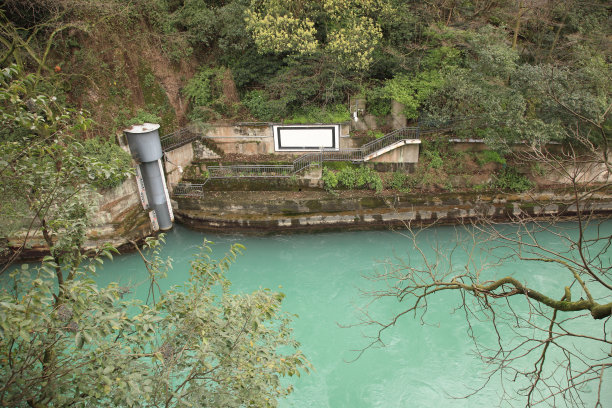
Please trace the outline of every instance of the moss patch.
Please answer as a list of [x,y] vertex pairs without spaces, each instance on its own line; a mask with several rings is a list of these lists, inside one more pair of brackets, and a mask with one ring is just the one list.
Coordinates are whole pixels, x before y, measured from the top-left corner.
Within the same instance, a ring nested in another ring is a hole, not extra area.
[[146,62],[141,60],[139,66],[137,73],[139,84],[142,90],[145,107],[147,111],[161,117],[161,128],[163,133],[170,133],[178,127],[176,115],[174,109],[171,105],[167,95],[165,91],[157,80],[151,68]]

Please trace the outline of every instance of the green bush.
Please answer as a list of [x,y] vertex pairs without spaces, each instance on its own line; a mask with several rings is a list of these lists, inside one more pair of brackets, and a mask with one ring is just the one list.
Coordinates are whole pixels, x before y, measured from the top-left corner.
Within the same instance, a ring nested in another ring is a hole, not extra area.
[[372,140],[380,139],[381,138],[385,136],[385,135],[382,131],[374,130],[368,130],[367,133],[368,137],[372,138]]
[[223,82],[227,80],[228,70],[223,67],[214,67],[216,68],[203,67],[189,80],[183,89],[183,92],[190,102],[192,109],[188,116],[190,120],[204,122],[235,114],[239,109],[240,105],[231,104],[225,97],[223,90]]
[[[132,125],[136,125],[145,123],[149,123],[160,124],[162,120],[161,117],[147,111],[139,109],[134,117],[124,122],[124,126],[128,127]],[[96,139],[89,139],[92,140],[98,140]]]
[[270,100],[267,94],[261,90],[254,90],[246,93],[242,100],[243,105],[250,111],[251,115],[260,120],[271,122],[278,122],[286,115],[287,107],[284,100]]
[[419,115],[421,106],[426,99],[444,84],[444,80],[441,74],[435,69],[430,71],[422,71],[415,75],[411,75],[400,73],[393,78],[386,81],[384,88],[384,92],[391,99],[395,100],[404,105],[404,113],[408,119],[416,119]]
[[393,173],[389,182],[389,187],[395,190],[402,192],[410,192],[411,189],[409,185],[409,176],[405,173],[398,171]]
[[442,158],[437,150],[427,150],[423,152],[424,156],[429,160],[430,160],[429,167],[434,169],[438,169],[442,167],[444,163]]
[[206,106],[211,104],[213,100],[213,86],[211,83],[220,76],[219,69],[206,68],[202,68],[189,80],[183,89],[185,96],[196,106]]
[[324,162],[323,166],[328,169],[331,170],[335,170],[337,171],[347,167],[354,167],[353,163],[349,161],[334,161],[332,162]]
[[338,183],[338,179],[335,172],[331,170],[326,167],[323,167],[322,172],[322,178],[324,185],[325,190],[330,191],[331,191],[337,187]]
[[[88,157],[91,162],[98,164],[99,171],[94,172],[96,175],[90,182],[94,187],[103,189],[116,187],[123,183],[132,172],[132,163],[130,155],[110,139],[93,138],[85,140],[82,144],[84,156]],[[118,167],[117,171],[111,172],[105,171],[104,167],[112,163]]]
[[495,163],[505,165],[506,163],[505,158],[500,155],[497,151],[490,150],[486,150],[481,152],[476,153],[476,161],[479,166],[482,166],[488,163]]
[[472,187],[473,191],[476,192],[483,192],[488,190],[489,188],[489,184],[487,183],[480,183],[482,184],[477,184]]
[[383,117],[389,115],[391,112],[391,99],[383,87],[377,87],[367,91],[366,96],[366,109],[367,113],[371,114],[377,117]]
[[323,174],[324,188],[329,191],[332,190],[338,186],[348,189],[371,189],[380,192],[383,188],[382,180],[377,172],[368,167],[363,166],[359,167],[349,167],[347,166],[336,172],[326,167],[323,168]]
[[326,108],[322,108],[315,106],[308,107],[296,113],[290,118],[283,121],[286,123],[340,123],[350,121],[350,113],[347,107],[343,104],[338,104]]
[[494,178],[493,186],[503,191],[523,192],[527,191],[533,187],[534,185],[527,177],[520,173],[515,169],[510,167],[506,167],[496,174]]

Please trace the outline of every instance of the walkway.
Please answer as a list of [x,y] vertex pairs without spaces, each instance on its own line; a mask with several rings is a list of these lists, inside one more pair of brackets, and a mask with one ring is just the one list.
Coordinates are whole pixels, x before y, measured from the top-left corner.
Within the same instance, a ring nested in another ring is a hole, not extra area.
[[[204,194],[204,185],[212,179],[247,178],[288,178],[314,167],[321,167],[323,162],[340,161],[350,161],[355,163],[366,162],[389,151],[409,143],[413,140],[419,140],[421,135],[451,130],[461,126],[473,126],[478,117],[456,120],[440,125],[428,127],[405,127],[391,132],[380,138],[365,144],[359,148],[332,150],[323,149],[318,152],[308,153],[296,159],[292,164],[282,165],[247,165],[207,166],[208,176],[205,182],[200,184],[180,183],[174,185],[173,196],[195,196]],[[182,129],[161,138],[163,151],[169,151],[204,137],[188,129]]]
[[[308,153],[296,159],[292,164],[284,165],[241,165],[219,166],[207,166],[208,176],[207,180],[202,184],[178,183],[173,187],[173,196],[189,196],[200,195],[204,193],[204,187],[208,180],[215,179],[242,178],[286,178],[296,175],[313,167],[321,167],[323,162],[340,161],[350,161],[355,163],[368,161],[379,155],[382,150],[389,151],[389,147],[403,145],[409,139],[419,139],[419,127],[406,127],[394,131],[380,138],[365,144],[359,148],[332,150],[323,149],[318,152]],[[177,139],[172,143],[178,143]]]

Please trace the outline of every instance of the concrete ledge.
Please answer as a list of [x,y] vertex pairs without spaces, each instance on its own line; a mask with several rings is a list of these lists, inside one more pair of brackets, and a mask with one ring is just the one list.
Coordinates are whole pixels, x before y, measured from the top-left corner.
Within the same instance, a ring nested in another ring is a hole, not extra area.
[[[378,229],[405,225],[425,225],[434,223],[451,224],[469,223],[475,220],[484,219],[505,222],[520,216],[541,217],[571,217],[576,215],[577,209],[569,194],[545,192],[532,194],[495,194],[491,195],[461,194],[444,194],[428,197],[406,194],[375,195],[358,192],[353,196],[335,197],[331,194],[310,192],[298,196],[282,199],[262,196],[261,191],[251,195],[243,191],[241,197],[214,197],[194,199],[177,199],[178,208],[174,211],[178,221],[191,228],[206,231],[268,233],[303,231]],[[612,214],[612,195],[601,194],[581,206],[581,210],[601,215]]]

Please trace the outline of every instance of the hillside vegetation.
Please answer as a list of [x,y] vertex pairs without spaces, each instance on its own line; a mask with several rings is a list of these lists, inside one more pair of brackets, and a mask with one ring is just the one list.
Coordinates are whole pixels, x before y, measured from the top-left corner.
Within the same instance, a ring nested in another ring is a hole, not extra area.
[[600,125],[611,99],[611,5],[606,1],[477,1],[436,0],[428,2],[389,0],[216,0],[8,0],[1,11],[0,60],[3,68],[15,63],[22,72],[37,72],[45,76],[37,91],[50,93],[69,106],[88,109],[95,123],[87,135],[109,135],[133,119],[161,120],[163,132],[169,132],[188,121],[250,120],[269,121],[348,121],[351,97],[366,98],[366,112],[382,117],[389,113],[392,99],[401,102],[408,119],[433,124],[478,117],[477,127],[472,121],[465,131],[494,143],[527,138],[538,140],[568,137],[567,126],[583,116]]

